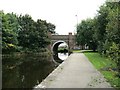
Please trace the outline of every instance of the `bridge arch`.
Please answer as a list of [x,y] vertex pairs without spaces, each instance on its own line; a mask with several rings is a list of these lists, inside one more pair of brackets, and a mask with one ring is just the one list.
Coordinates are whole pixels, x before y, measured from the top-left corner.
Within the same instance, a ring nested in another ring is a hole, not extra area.
[[68,46],[67,42],[66,42],[62,40],[58,40],[60,41],[56,41],[52,46],[51,50],[55,55],[57,52],[58,48],[60,44],[65,43],[67,46],[68,48]]
[[[57,56],[58,54],[57,50],[58,52],[58,46],[63,43],[66,43],[68,50],[68,54],[72,54],[71,53],[75,44],[75,37],[76,36],[72,35],[71,31],[68,35],[61,35],[51,34],[49,31],[48,36],[51,40],[51,42],[49,46],[48,44],[48,48],[52,53],[54,57],[54,55]],[[61,62],[59,59],[58,63],[60,61]],[[58,59],[60,58],[55,58]]]
[[[75,37],[76,36],[72,35],[72,33],[67,34],[69,35],[49,35],[51,39],[51,46],[50,44],[52,51],[52,52],[56,50],[52,47],[56,44],[56,46],[54,47],[56,47],[61,44],[62,43],[64,43],[65,42],[68,46],[69,51],[71,51],[73,48],[75,44]],[[56,49],[57,49],[58,48],[56,48]]]
[[62,40],[57,40],[59,41],[54,42],[52,46],[51,50],[53,53],[53,61],[57,64],[58,63],[62,63],[64,61],[60,59],[58,55],[58,48],[60,44],[65,43],[67,46],[68,49],[68,45],[67,42],[66,42]]

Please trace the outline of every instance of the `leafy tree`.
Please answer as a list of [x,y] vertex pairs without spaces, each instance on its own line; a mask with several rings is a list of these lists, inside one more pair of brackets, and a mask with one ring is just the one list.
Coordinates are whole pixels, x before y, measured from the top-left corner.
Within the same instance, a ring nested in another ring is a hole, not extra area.
[[[120,52],[120,26],[119,28],[120,20],[119,22],[120,18],[119,10],[120,8],[120,3],[118,2],[106,2],[105,4],[101,6],[99,11],[98,12],[98,16],[96,16],[96,23],[95,28],[96,26],[95,34],[94,34],[98,42],[98,51],[104,55],[108,57],[117,63],[118,65],[119,67],[120,62],[120,54],[119,56]],[[119,70],[120,70],[120,66],[119,68],[118,66]]]
[[44,25],[46,25],[47,29],[47,31],[53,33],[51,34],[55,34],[55,27],[56,29],[55,25],[51,24],[53,23],[48,23],[45,21],[44,20]]
[[[109,3],[111,2],[107,3],[106,3],[109,10],[108,17],[107,16],[108,22],[108,24],[106,26],[106,43],[104,45],[104,49],[106,50],[108,58],[109,56],[110,58],[110,59],[114,60],[119,66],[120,62],[119,64],[120,58],[120,54],[119,56],[120,52],[120,35],[119,20],[119,13],[118,12],[120,11],[118,11],[120,7],[118,2],[114,3]],[[120,67],[119,68],[120,70]]]
[[108,3],[113,6],[112,7],[112,8],[109,9],[108,18],[107,16],[108,22],[108,24],[106,26],[106,39],[110,42],[116,42],[114,43],[119,44],[120,42],[120,36],[119,38],[120,34],[120,31],[118,27],[119,23],[118,22],[118,3]]
[[34,36],[32,35],[34,32],[35,27],[34,26],[34,22],[31,16],[30,16],[26,14],[25,16],[20,15],[18,18],[18,21],[20,25],[20,30],[18,39],[19,43],[19,46],[22,46],[24,50],[25,50],[29,49],[33,47],[33,43],[31,42],[31,38]]
[[[120,2],[107,2],[101,6],[98,12],[97,16],[95,16],[93,20],[88,20],[88,19],[83,21],[78,25],[77,30],[78,28],[77,35],[77,40],[78,44],[83,44],[81,45],[88,44],[90,46],[91,46],[95,47],[96,45],[98,48],[96,49],[100,52],[99,53],[108,57],[117,63],[118,65],[119,71],[120,69],[120,65],[119,67],[120,61],[120,26],[119,28],[120,22],[120,11],[119,13],[120,6]],[[95,42],[94,44],[90,44],[90,41]],[[95,46],[94,45],[95,43]],[[119,75],[120,77],[120,74]]]
[[39,49],[44,48],[46,48],[47,45],[50,44],[50,40],[48,36],[48,32],[54,33],[55,26],[53,24],[49,23],[46,22],[46,21],[39,19],[38,18],[37,22],[34,21],[31,16],[27,15],[23,16],[21,14],[19,18],[18,18],[20,26],[21,26],[21,30],[20,30],[18,39],[19,41],[19,45],[23,47],[24,50],[29,51],[27,50],[32,51],[39,51]]
[[108,16],[108,7],[107,9],[106,4],[103,4],[100,8],[99,12],[98,10],[98,15],[96,17],[96,23],[95,27],[96,25],[95,29],[96,27],[95,32],[96,36],[95,34],[96,37],[95,37],[98,43],[98,51],[101,53],[104,51],[103,46],[104,43],[106,38],[105,35],[106,37],[106,26],[108,22],[109,21],[105,18]]
[[23,15],[17,16],[16,14],[12,13],[8,13],[6,14],[2,11],[0,11],[0,16],[3,18],[0,18],[1,21],[0,26],[2,23],[2,27],[1,25],[0,29],[2,32],[2,49],[3,53],[6,53],[20,51],[39,51],[44,49],[42,48],[46,48],[49,43],[50,45],[50,40],[48,36],[48,32],[55,33],[54,28],[55,30],[55,26],[53,25],[54,24],[48,23],[44,20],[42,20],[38,19],[37,22],[34,21],[31,16],[26,14],[27,15],[21,16]]
[[76,37],[77,43],[83,46],[83,45],[87,44],[89,47],[90,48],[94,50],[95,51],[97,47],[95,39],[93,38],[94,32],[94,20],[92,19],[86,19],[88,20],[84,20],[78,25],[77,29],[77,33]]
[[0,15],[2,16],[2,52],[5,53],[11,52],[16,50],[17,48],[18,40],[17,40],[19,29],[19,25],[17,20],[17,16],[15,14],[11,13],[4,14],[4,12],[2,11],[0,11]]
[[49,44],[50,44],[50,38],[49,40],[47,33],[48,35],[47,31],[48,33],[48,29],[46,21],[45,21],[38,19],[36,23],[36,34],[39,34],[36,36],[38,36],[37,40],[38,38],[38,42],[37,42],[39,47],[44,48]]

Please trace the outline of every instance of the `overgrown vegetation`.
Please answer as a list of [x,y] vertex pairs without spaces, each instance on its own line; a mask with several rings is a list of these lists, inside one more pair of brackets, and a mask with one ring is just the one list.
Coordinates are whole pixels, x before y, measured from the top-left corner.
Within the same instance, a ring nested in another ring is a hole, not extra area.
[[118,88],[119,87],[120,89],[120,78],[118,76],[119,70],[118,72],[117,65],[113,60],[109,60],[109,59],[105,57],[100,55],[100,54],[96,52],[92,52],[88,51],[90,52],[84,52],[84,53],[88,58],[91,62],[97,69],[98,70],[102,73],[107,80],[109,82],[110,82],[113,87]]
[[[87,19],[82,21],[77,27],[77,31],[76,40],[78,45],[80,45],[84,46],[85,44],[89,46],[89,48],[93,50],[93,51],[97,50],[100,54],[109,58],[109,61],[113,61],[117,65],[117,69],[120,70],[120,25],[119,27],[120,23],[120,11],[119,13],[120,6],[120,2],[107,2],[101,6],[98,11],[98,14],[92,19]],[[117,75],[120,77],[120,74]],[[102,61],[104,62],[103,59]]]
[[0,17],[3,17],[1,18],[2,24],[2,52],[3,54],[17,52],[37,52],[46,51],[45,47],[46,48],[50,43],[50,40],[48,36],[48,32],[55,33],[54,28],[55,30],[55,26],[53,24],[49,23],[48,23],[44,20],[39,19],[36,21],[33,20],[31,16],[27,14],[25,15],[17,15],[13,13],[5,13],[2,11],[0,11]]

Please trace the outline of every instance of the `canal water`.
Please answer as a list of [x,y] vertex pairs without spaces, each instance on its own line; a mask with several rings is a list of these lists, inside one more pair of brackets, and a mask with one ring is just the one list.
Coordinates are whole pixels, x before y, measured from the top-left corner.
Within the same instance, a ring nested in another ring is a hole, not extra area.
[[[2,60],[2,88],[32,88],[37,85],[41,83],[43,79],[44,80],[58,65],[59,64],[54,63],[52,59],[51,61],[51,57],[46,57],[48,58],[44,57],[36,56],[28,55],[30,56],[25,56],[18,58],[20,57],[3,57]],[[68,53],[58,53],[58,55],[59,59],[64,60],[68,57]]]
[[68,55],[68,53],[58,53],[58,57],[62,60],[63,60],[63,61],[67,59]]

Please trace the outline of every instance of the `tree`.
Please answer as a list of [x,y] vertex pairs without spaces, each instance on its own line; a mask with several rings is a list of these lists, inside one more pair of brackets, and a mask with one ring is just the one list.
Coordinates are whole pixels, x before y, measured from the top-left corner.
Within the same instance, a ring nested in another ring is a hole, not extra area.
[[[47,25],[46,21],[45,21],[38,19],[36,23],[36,32],[38,33],[35,33],[39,35],[37,35],[38,37],[38,43],[39,41],[38,45],[39,47],[44,48],[48,45],[50,44],[50,39],[48,37],[48,33],[47,32],[49,31]],[[37,42],[36,41],[36,43],[37,43]]]
[[88,20],[84,20],[79,24],[77,28],[77,32],[76,39],[78,44],[82,45],[82,46],[86,44],[87,46],[88,44],[89,48],[93,50],[94,51],[95,51],[97,47],[96,42],[93,36],[94,34],[94,19],[86,19]]
[[31,38],[34,36],[31,34],[34,34],[35,27],[34,26],[35,23],[31,16],[30,16],[26,14],[25,16],[20,15],[18,18],[18,21],[20,25],[20,30],[18,39],[19,43],[20,44],[18,45],[23,47],[23,51],[24,50],[32,49],[34,47],[33,44],[35,43],[31,42]]
[[105,18],[108,16],[108,7],[107,9],[106,4],[103,4],[100,8],[99,12],[98,10],[98,15],[96,17],[96,23],[95,27],[96,25],[95,29],[96,27],[95,32],[95,36],[97,37],[95,37],[98,43],[98,50],[101,54],[104,50],[104,54],[105,52],[105,51],[103,47],[103,45],[105,41],[106,37],[105,38],[106,34],[106,26],[108,22],[109,21]]
[[48,36],[48,32],[50,32],[54,33],[55,26],[53,24],[49,23],[48,23],[44,20],[38,19],[37,22],[34,21],[31,16],[27,15],[24,16],[20,15],[18,19],[19,21],[20,27],[21,25],[21,30],[20,30],[18,39],[19,41],[19,45],[22,46],[24,50],[31,51],[38,51],[42,48],[46,48],[47,45],[50,44],[50,40]]
[[[120,3],[118,2],[106,2],[105,4],[101,6],[99,11],[98,12],[98,16],[96,16],[96,23],[95,28],[96,26],[95,34],[94,34],[98,42],[98,51],[102,54],[108,57],[110,57],[108,58],[116,62],[118,64],[119,67],[120,62],[120,54],[119,56],[120,52],[120,26],[119,28],[120,20],[120,13],[119,15]],[[120,66],[119,68],[118,66],[119,70],[120,70]]]
[[[77,40],[78,44],[88,44],[90,46],[94,46],[94,44],[98,47],[97,49],[99,53],[108,57],[112,60],[115,61],[118,66],[118,67],[120,71],[120,65],[119,67],[120,61],[120,54],[119,56],[120,52],[120,26],[119,28],[120,22],[120,11],[119,13],[120,6],[120,2],[107,2],[101,6],[99,11],[98,12],[97,16],[95,16],[93,20],[85,20],[80,23],[77,29],[78,29],[77,34]],[[92,45],[90,42],[89,41],[95,42]],[[92,34],[91,32],[92,30]]]
[[[104,49],[106,50],[108,58],[109,56],[110,58],[110,59],[114,60],[119,66],[120,62],[119,64],[120,59],[120,54],[119,56],[120,52],[120,32],[119,21],[120,23],[119,18],[119,13],[118,12],[120,11],[118,11],[120,7],[118,2],[114,3],[109,3],[111,2],[107,3],[106,3],[109,10],[109,12],[107,18],[108,22],[106,26],[106,40],[104,41],[106,41],[104,45]],[[120,71],[120,66],[119,69]]]
[[51,23],[48,23],[44,20],[38,19],[37,22],[34,21],[31,16],[27,14],[23,16],[22,15],[18,16],[16,14],[12,13],[8,13],[6,14],[2,11],[0,11],[0,16],[3,18],[0,18],[0,19],[2,22],[1,24],[0,22],[0,26],[2,24],[2,28],[0,27],[0,30],[2,30],[2,49],[3,53],[6,53],[20,51],[39,51],[44,48],[46,48],[49,43],[50,45],[50,40],[48,36],[48,32],[55,33],[54,28],[55,30],[55,26]]
[[55,25],[51,24],[53,23],[47,23],[45,20],[44,22],[47,28],[47,31],[52,33],[55,34],[56,32],[55,31],[55,27],[56,29]]
[[15,51],[17,48],[18,40],[17,40],[19,29],[19,25],[17,20],[17,16],[15,14],[11,13],[4,14],[4,12],[2,11],[0,11],[0,15],[2,16],[2,51],[3,53],[7,53]]

